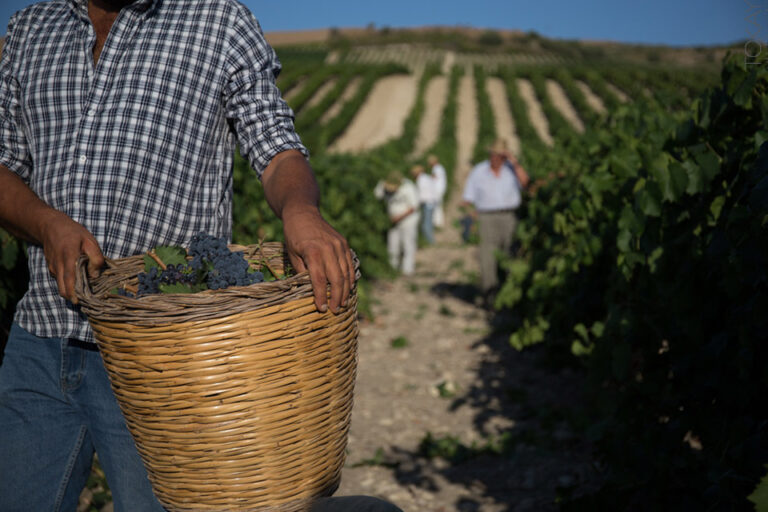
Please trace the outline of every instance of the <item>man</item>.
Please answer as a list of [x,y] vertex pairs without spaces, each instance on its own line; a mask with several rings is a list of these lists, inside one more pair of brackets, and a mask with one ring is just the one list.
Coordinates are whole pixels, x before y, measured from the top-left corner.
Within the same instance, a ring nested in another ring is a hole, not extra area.
[[436,195],[435,183],[433,177],[427,173],[422,165],[414,165],[411,170],[411,174],[415,182],[418,192],[419,201],[421,210],[421,231],[428,245],[434,244],[434,234],[433,213],[435,205]]
[[527,173],[508,149],[506,141],[498,139],[488,148],[489,159],[477,164],[470,172],[465,184],[462,204],[474,209],[473,213],[477,218],[479,226],[479,257],[482,298],[486,307],[492,306],[499,283],[496,252],[509,253],[517,222],[514,211],[521,205],[522,191],[528,184],[529,178]]
[[435,187],[435,205],[433,215],[433,223],[435,227],[443,227],[445,222],[444,208],[443,204],[445,195],[447,188],[447,176],[446,171],[436,155],[433,154],[428,156],[428,163]]
[[418,235],[419,205],[418,192],[413,182],[403,177],[399,171],[392,171],[386,179],[379,182],[373,191],[376,198],[385,200],[387,204],[387,212],[391,222],[391,226],[387,233],[387,246],[390,265],[407,276],[412,275],[415,269],[415,256],[417,248]]
[[[82,253],[89,258],[88,272],[96,275],[107,257],[116,258],[144,252],[158,244],[186,244],[197,231],[228,237],[231,232],[233,154],[236,142],[261,179],[268,203],[283,222],[287,254],[297,271],[308,271],[314,286],[316,308],[322,312],[344,306],[355,278],[348,242],[320,217],[318,188],[304,148],[293,128],[293,116],[273,82],[281,67],[251,12],[233,0],[59,0],[30,6],[11,18],[0,64],[0,226],[29,242],[30,288],[18,305],[0,376],[0,511],[75,510],[96,449],[110,486],[116,511],[161,511],[111,390],[88,323],[77,307],[73,292],[75,263]],[[322,501],[317,510],[397,510],[384,502],[357,497]]]

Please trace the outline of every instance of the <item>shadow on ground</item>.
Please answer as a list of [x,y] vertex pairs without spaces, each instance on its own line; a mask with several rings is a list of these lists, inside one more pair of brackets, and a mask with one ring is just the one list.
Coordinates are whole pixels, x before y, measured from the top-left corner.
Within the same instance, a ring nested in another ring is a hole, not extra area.
[[[591,447],[579,433],[578,425],[584,423],[579,413],[582,400],[583,374],[576,368],[557,367],[548,363],[543,347],[534,347],[521,353],[512,348],[503,329],[498,329],[477,341],[474,348],[480,348],[484,356],[472,385],[453,398],[451,406],[454,411],[467,406],[474,411],[474,426],[482,441],[469,442],[454,435],[437,436],[425,431],[419,450],[412,452],[394,447],[384,454],[384,464],[390,467],[401,484],[435,492],[443,480],[462,485],[467,493],[458,499],[452,511],[546,511],[558,509],[558,504],[572,496],[596,488],[600,475],[593,461]],[[477,289],[471,285],[440,283],[431,290],[436,294],[449,294],[471,304],[477,296]],[[505,325],[502,312],[489,319],[491,325]]]

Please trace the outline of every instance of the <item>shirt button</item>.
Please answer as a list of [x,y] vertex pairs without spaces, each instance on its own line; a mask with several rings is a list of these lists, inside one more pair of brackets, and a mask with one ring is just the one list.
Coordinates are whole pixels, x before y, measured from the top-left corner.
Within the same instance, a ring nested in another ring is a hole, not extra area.
[[85,163],[87,161],[87,157],[85,155],[81,155],[79,158],[80,163]]
[[96,109],[93,107],[91,107],[88,111],[88,115],[91,116],[95,116],[96,114]]

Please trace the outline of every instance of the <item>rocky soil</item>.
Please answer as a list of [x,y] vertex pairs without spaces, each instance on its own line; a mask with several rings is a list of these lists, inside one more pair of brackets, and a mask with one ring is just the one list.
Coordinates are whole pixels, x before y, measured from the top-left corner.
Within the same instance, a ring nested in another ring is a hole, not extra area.
[[[474,247],[462,245],[453,226],[438,233],[436,246],[419,249],[416,275],[377,284],[374,291],[374,319],[362,322],[359,340],[359,365],[347,461],[338,495],[364,494],[378,496],[394,502],[405,511],[422,512],[477,511],[490,512],[555,510],[558,497],[590,489],[599,479],[588,443],[578,437],[567,419],[567,411],[579,403],[581,378],[577,371],[552,369],[545,364],[541,353],[535,350],[519,353],[508,344],[508,334],[496,329],[505,319],[493,317],[475,305],[477,270]],[[464,460],[429,456],[429,451],[454,446],[483,446],[506,435],[512,440],[502,455],[487,453]],[[448,209],[449,220],[456,218],[456,211]]]

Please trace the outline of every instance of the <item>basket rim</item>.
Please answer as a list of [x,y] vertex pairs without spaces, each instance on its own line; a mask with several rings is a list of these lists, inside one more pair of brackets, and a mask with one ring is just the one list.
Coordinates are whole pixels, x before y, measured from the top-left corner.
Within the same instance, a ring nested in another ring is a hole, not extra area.
[[[194,293],[168,293],[152,294],[139,297],[127,297],[112,293],[113,289],[133,280],[144,268],[144,253],[116,259],[107,259],[107,265],[97,278],[89,278],[87,268],[88,257],[81,255],[77,262],[75,292],[81,310],[90,319],[102,321],[128,322],[133,324],[151,326],[161,324],[226,317],[241,312],[284,304],[294,300],[315,296],[308,271],[306,271],[278,280],[216,290],[206,290]],[[245,258],[257,256],[282,270],[288,260],[282,242],[264,242],[250,245],[229,244],[230,251],[243,251]],[[355,283],[360,277],[359,260],[352,250],[355,269]],[[356,293],[356,285],[350,293]]]

